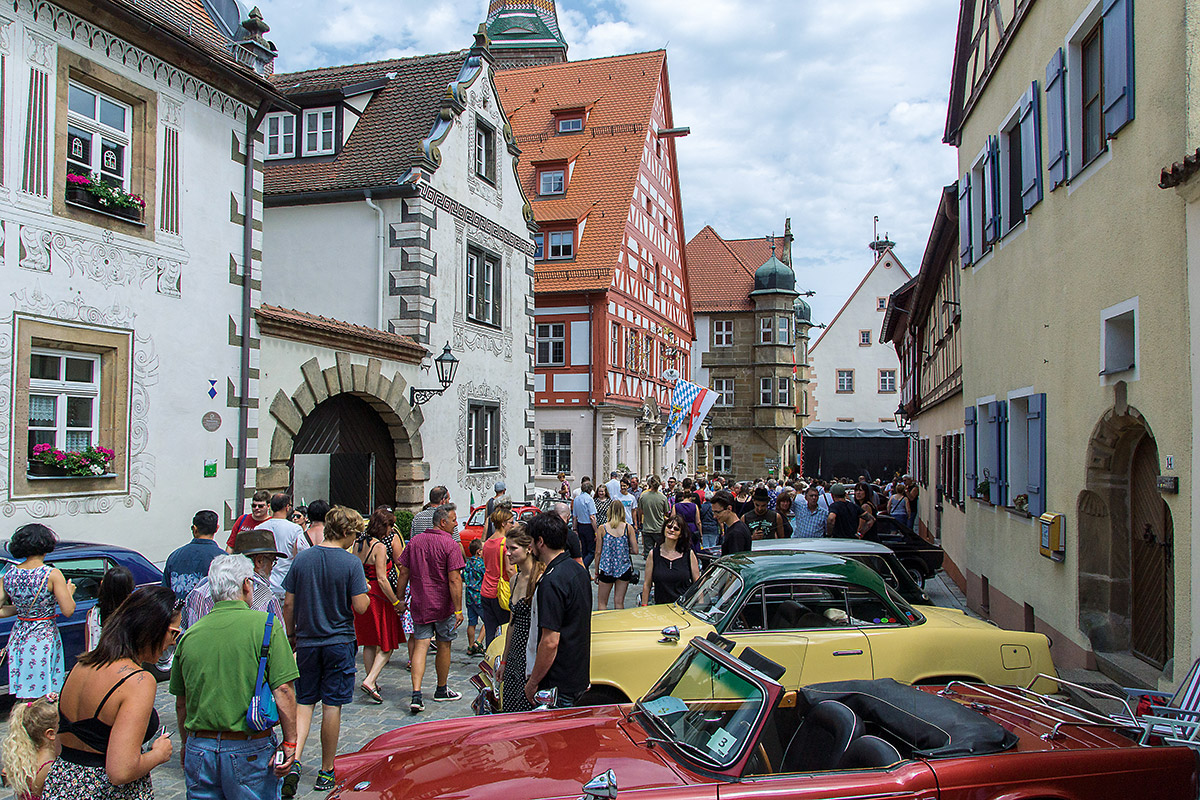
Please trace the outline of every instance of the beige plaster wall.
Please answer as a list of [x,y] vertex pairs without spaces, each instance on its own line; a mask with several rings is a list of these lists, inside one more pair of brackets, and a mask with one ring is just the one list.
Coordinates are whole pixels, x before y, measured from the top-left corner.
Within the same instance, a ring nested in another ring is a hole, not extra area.
[[[1066,514],[1067,554],[1063,564],[1039,556],[1034,522],[970,500],[963,566],[988,578],[995,590],[1033,606],[1038,616],[1085,649],[1089,642],[1078,626],[1077,553],[1089,544],[1077,538],[1076,499],[1085,482],[1087,444],[1097,423],[1114,402],[1114,389],[1100,378],[1100,310],[1131,298],[1139,298],[1139,372],[1128,384],[1128,403],[1147,418],[1158,443],[1161,473],[1178,475],[1182,487],[1191,486],[1192,420],[1188,397],[1191,390],[1185,282],[1184,208],[1181,198],[1156,186],[1159,170],[1185,153],[1185,50],[1182,6],[1167,0],[1138,0],[1135,11],[1136,118],[1111,142],[1112,160],[1050,193],[992,254],[963,272],[964,403],[1028,387],[1047,394],[1047,463],[1048,509]],[[1088,5],[1079,1],[1035,4],[965,126],[958,173],[966,172],[988,136],[994,134],[1033,79],[1043,83],[1046,63]],[[1175,521],[1175,658],[1189,664],[1192,658],[1190,576],[1191,550],[1191,496],[1188,491],[1165,497]],[[1043,171],[1047,151],[1043,96]],[[1165,471],[1165,456],[1174,456],[1175,472]]]

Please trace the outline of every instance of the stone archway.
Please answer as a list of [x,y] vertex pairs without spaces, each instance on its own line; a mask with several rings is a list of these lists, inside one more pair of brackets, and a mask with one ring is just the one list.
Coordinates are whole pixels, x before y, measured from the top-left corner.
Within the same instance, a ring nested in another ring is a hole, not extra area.
[[[1126,404],[1124,384],[1118,384],[1116,404],[1097,423],[1088,444],[1085,489],[1078,494],[1076,506],[1079,536],[1077,559],[1078,569],[1079,624],[1094,650],[1104,652],[1128,652],[1133,649],[1135,560],[1132,526],[1138,501],[1132,473],[1136,453],[1153,450],[1155,439],[1149,423],[1137,409]],[[1166,590],[1168,609],[1173,605],[1169,585]]]
[[315,356],[301,366],[302,381],[290,396],[279,390],[271,401],[269,412],[276,424],[270,447],[270,466],[258,469],[256,486],[270,490],[283,490],[288,486],[295,439],[308,415],[322,402],[340,394],[351,394],[363,400],[380,415],[387,427],[395,448],[396,500],[398,507],[415,511],[422,505],[430,469],[424,458],[420,428],[423,422],[422,412],[408,403],[408,383],[398,371],[390,378],[382,376],[382,361],[371,357],[366,364],[353,364],[340,352],[335,355],[335,365],[323,368]]

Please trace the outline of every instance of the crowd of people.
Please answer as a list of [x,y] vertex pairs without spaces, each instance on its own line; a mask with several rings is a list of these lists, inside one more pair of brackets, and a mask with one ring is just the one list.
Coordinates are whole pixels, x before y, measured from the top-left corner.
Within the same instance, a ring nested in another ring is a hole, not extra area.
[[[316,708],[320,704],[320,753],[314,789],[332,789],[342,709],[355,696],[358,650],[362,648],[364,675],[357,688],[368,702],[385,702],[379,678],[402,643],[411,677],[410,713],[424,712],[427,655],[434,653],[433,702],[454,701],[463,695],[448,683],[452,646],[465,622],[468,654],[480,654],[499,636],[505,636],[495,678],[502,685],[503,711],[529,711],[539,702],[569,708],[588,690],[593,583],[599,610],[625,607],[629,586],[641,582],[638,604],[673,603],[699,578],[698,551],[745,552],[760,538],[874,537],[882,513],[906,524],[916,517],[917,483],[902,475],[882,487],[865,481],[766,480],[725,484],[720,478],[646,478],[613,472],[605,484],[584,478],[575,490],[563,475],[554,508],[518,522],[503,481],[487,503],[484,536],[463,546],[457,509],[446,486],[434,486],[405,539],[392,508],[380,506],[365,520],[357,511],[315,500],[296,509],[287,494],[254,493],[250,513],[236,519],[224,548],[215,541],[220,521],[215,511],[197,511],[191,522],[191,539],[167,558],[161,586],[136,588],[130,570],[117,566],[105,573],[86,623],[85,649],[68,675],[56,619],[75,613],[75,585],[46,561],[58,539],[40,523],[21,526],[8,544],[15,563],[2,577],[0,616],[16,616],[7,651],[10,693],[17,697],[2,750],[5,778],[21,798],[151,798],[150,772],[173,757],[176,747],[154,709],[156,678],[147,665],[169,668],[179,725],[179,749],[189,798],[295,796]],[[641,553],[644,575],[634,564]]]

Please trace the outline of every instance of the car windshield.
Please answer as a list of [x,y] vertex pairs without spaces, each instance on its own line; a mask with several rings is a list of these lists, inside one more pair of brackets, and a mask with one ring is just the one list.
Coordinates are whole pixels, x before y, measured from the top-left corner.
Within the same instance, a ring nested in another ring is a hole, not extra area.
[[722,566],[715,565],[710,567],[679,601],[681,607],[714,626],[718,625],[734,604],[742,592],[743,582],[736,573]]
[[869,567],[880,575],[888,586],[894,588],[899,588],[900,582],[890,560],[883,556],[875,554],[856,554],[847,554],[847,557],[857,561]]
[[693,645],[684,653],[637,704],[637,710],[643,713],[649,732],[676,746],[680,754],[705,766],[724,768],[735,764],[749,746],[756,730],[759,717],[765,712],[767,697],[762,689],[750,679]]

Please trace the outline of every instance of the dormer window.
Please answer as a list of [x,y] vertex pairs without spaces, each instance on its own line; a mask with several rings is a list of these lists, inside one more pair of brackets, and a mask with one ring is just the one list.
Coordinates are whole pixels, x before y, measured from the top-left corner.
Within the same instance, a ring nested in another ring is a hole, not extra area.
[[565,133],[574,133],[581,132],[584,126],[584,122],[581,115],[576,117],[566,117],[558,119],[558,131],[560,134]]
[[548,241],[549,259],[553,260],[558,259],[572,259],[574,256],[574,230],[549,232],[547,235]]
[[335,109],[331,107],[307,109],[303,112],[304,124],[303,156],[327,155],[335,153]]
[[561,194],[565,193],[565,170],[560,167],[552,169],[544,169],[539,172],[539,194],[544,195],[548,195]]
[[295,129],[296,119],[295,115],[285,112],[277,112],[266,115],[266,159],[292,158],[296,155]]

